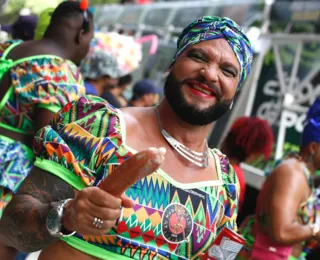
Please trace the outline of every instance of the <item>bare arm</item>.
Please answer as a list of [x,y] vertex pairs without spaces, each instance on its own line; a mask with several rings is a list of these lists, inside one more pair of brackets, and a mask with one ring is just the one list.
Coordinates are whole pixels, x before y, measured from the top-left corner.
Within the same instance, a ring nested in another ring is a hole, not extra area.
[[277,167],[270,177],[270,181],[272,182],[271,189],[269,192],[269,200],[267,208],[270,216],[270,227],[269,234],[275,242],[283,244],[291,245],[305,241],[306,241],[312,238],[312,229],[307,225],[303,225],[297,222],[297,211],[301,202],[305,201],[308,187],[306,179],[302,172],[302,168],[300,163],[290,160]]
[[55,242],[57,239],[50,236],[46,228],[46,218],[50,208],[50,203],[54,201],[58,201],[74,197],[74,192],[72,187],[60,179],[36,167],[35,166],[23,183],[18,192],[13,198],[6,208],[0,223],[0,241],[5,245],[16,248],[21,251],[30,252],[39,250]]
[[35,133],[40,129],[48,125],[53,118],[54,116],[56,114],[47,109],[43,108],[36,107],[35,110],[34,127]]
[[[51,237],[46,228],[46,220],[51,207],[50,203],[67,199],[73,198],[65,207],[62,223],[65,228],[70,231],[75,231],[81,235],[88,235],[99,236],[107,234],[114,225],[121,214],[120,206],[131,208],[134,206],[134,202],[123,194],[125,190],[138,180],[150,174],[162,164],[164,160],[164,150],[154,148],[148,150],[139,152],[117,168],[113,174],[106,178],[106,182],[103,182],[102,188],[96,187],[87,187],[78,192],[74,192],[71,186],[58,178],[36,167],[35,166],[22,185],[18,192],[5,210],[3,216],[0,226],[0,242],[7,246],[26,252],[36,251],[54,243],[57,239]],[[101,227],[97,228],[92,224],[95,218],[103,220]],[[117,194],[115,197],[104,190]]]

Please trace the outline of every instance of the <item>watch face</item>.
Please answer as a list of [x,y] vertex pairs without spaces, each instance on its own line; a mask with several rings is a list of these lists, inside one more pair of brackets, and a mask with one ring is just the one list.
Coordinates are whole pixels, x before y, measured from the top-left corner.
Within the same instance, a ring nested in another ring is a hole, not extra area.
[[53,209],[49,211],[47,218],[47,229],[51,232],[59,232],[60,218],[57,210],[55,209]]

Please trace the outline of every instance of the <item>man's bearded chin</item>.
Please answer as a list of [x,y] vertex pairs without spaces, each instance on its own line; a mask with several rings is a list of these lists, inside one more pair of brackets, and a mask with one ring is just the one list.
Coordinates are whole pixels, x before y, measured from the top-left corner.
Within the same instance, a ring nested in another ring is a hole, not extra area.
[[190,125],[201,126],[207,125],[217,120],[228,111],[229,111],[232,100],[217,103],[205,109],[198,110],[194,105],[188,104],[184,97],[182,90],[182,85],[176,78],[171,71],[166,80],[164,87],[164,93],[167,100],[172,109],[176,114],[177,116]]

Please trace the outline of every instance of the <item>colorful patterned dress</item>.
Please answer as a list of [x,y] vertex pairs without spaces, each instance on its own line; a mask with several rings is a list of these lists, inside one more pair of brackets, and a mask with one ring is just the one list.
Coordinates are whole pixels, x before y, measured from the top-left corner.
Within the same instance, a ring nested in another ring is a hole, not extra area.
[[[257,214],[249,217],[241,225],[240,232],[246,240],[246,244],[239,254],[236,259],[239,260],[247,260],[251,259],[251,252],[255,242],[255,239],[252,233],[255,225],[259,224],[268,227],[268,216],[258,210]],[[311,189],[311,193],[307,200],[301,203],[298,209],[297,214],[297,221],[302,224],[307,225],[315,222],[315,203],[316,201],[315,190],[313,182],[311,179],[310,173],[305,164],[303,164],[304,172],[310,188]],[[316,247],[318,243],[314,241],[308,241],[308,243],[304,243],[304,248],[298,260],[304,260],[306,256],[310,251]],[[274,168],[281,163],[281,159],[275,163]],[[298,259],[292,256],[287,260],[296,260]],[[294,156],[289,154],[283,160]]]
[[[135,208],[122,209],[122,215],[117,224],[108,235],[96,237],[84,237],[77,235],[63,239],[70,246],[100,259],[199,259],[199,255],[207,250],[221,229],[225,227],[236,230],[236,222],[239,185],[235,172],[224,155],[214,149],[212,153],[216,163],[219,178],[215,181],[192,183],[180,183],[176,181],[160,169],[149,176],[139,181],[127,190],[126,194],[136,202]],[[102,99],[97,97],[88,96],[80,98],[78,102],[70,103],[57,114],[52,125],[41,129],[37,134],[34,141],[34,150],[37,158],[35,165],[61,178],[75,188],[80,190],[88,186],[96,186],[119,165],[136,152],[126,145],[126,128],[122,112],[114,108]]]
[[[51,111],[56,112],[69,102],[77,99],[85,93],[82,79],[77,68],[71,61],[65,60],[59,57],[50,55],[41,55],[29,57],[13,61],[6,58],[8,54],[13,48],[21,43],[21,41],[9,41],[0,45],[0,80],[10,69],[10,74],[11,86],[6,93],[0,103],[0,127],[15,132],[27,135],[34,135],[34,112],[35,108],[43,108]],[[0,134],[0,218],[4,208],[18,188],[33,166],[34,156],[32,150],[27,146]]]

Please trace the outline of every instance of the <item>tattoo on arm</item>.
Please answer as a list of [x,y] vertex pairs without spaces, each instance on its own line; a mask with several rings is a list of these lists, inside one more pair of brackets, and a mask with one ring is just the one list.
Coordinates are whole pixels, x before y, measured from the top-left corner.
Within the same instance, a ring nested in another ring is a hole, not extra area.
[[75,197],[74,196],[74,191],[72,187],[61,179],[38,168],[34,167],[23,183],[18,192],[13,198],[6,208],[0,222],[0,241],[8,246],[14,247],[21,251],[30,252],[39,250],[55,242],[57,239],[50,236],[46,228],[46,217],[51,207],[49,203]]

